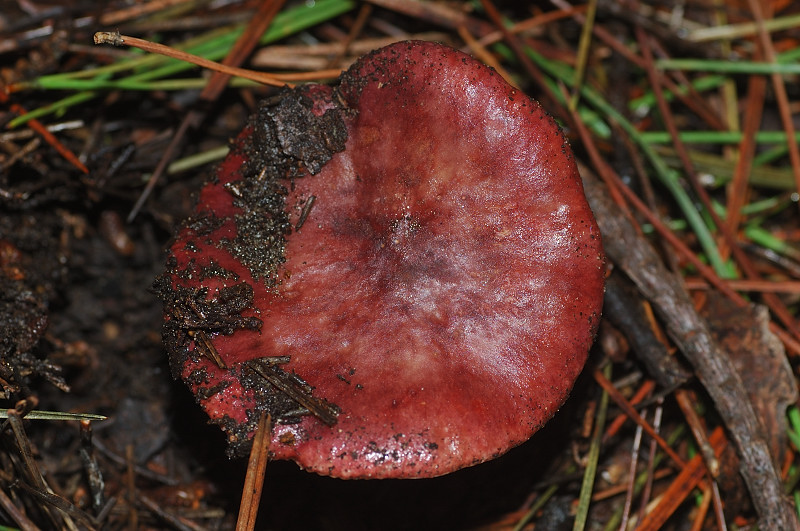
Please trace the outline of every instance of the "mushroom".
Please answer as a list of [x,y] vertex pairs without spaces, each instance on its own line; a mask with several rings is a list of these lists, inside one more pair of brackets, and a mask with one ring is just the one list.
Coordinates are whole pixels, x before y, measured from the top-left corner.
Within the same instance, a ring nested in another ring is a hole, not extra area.
[[260,414],[269,412],[274,422],[270,451],[276,459],[292,459],[306,470],[341,478],[409,478],[438,476],[497,457],[531,437],[563,404],[584,364],[597,327],[603,296],[604,260],[598,228],[586,201],[570,148],[557,124],[536,102],[509,86],[496,72],[464,54],[443,45],[416,41],[393,44],[362,57],[333,86],[311,85],[286,90],[262,104],[209,184],[201,190],[195,214],[183,224],[171,249],[167,271],[155,284],[165,304],[165,338],[174,372],[186,381],[209,417],[227,433],[231,454],[245,453]]

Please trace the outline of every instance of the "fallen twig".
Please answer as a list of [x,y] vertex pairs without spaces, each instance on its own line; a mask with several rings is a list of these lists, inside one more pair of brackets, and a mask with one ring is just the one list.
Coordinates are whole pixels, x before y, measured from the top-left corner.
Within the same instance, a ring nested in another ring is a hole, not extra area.
[[779,475],[773,464],[766,441],[761,433],[756,415],[739,376],[727,355],[713,339],[706,323],[697,313],[679,278],[666,268],[656,252],[611,200],[605,188],[589,169],[581,168],[587,197],[597,219],[602,234],[607,235],[604,244],[607,255],[636,285],[663,321],[670,336],[694,367],[697,375],[713,400],[735,443],[741,460],[740,472],[745,480],[758,515],[760,528],[781,530],[800,529],[800,523],[789,501],[784,497]]

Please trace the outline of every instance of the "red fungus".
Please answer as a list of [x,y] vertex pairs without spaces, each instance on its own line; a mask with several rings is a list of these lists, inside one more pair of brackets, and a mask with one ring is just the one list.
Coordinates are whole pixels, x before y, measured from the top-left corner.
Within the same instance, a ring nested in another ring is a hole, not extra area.
[[599,235],[568,146],[556,123],[532,100],[509,86],[492,70],[448,46],[406,41],[376,51],[359,60],[333,87],[315,85],[289,90],[264,103],[210,183],[201,191],[196,214],[185,223],[171,249],[168,271],[156,284],[166,308],[165,336],[174,370],[188,383],[211,419],[227,432],[233,453],[244,453],[260,412],[269,412],[275,421],[270,452],[278,459],[292,459],[309,471],[344,478],[434,477],[493,458],[528,439],[562,405],[583,365],[594,336],[602,304],[604,261]]

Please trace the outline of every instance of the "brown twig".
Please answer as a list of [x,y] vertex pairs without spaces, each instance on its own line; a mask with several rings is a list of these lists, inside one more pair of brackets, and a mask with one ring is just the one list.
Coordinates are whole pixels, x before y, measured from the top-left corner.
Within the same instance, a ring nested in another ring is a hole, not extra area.
[[246,476],[241,499],[239,516],[237,520],[236,531],[248,531],[254,529],[258,512],[269,453],[272,422],[269,413],[262,413],[257,426],[249,458]]
[[672,338],[695,368],[695,372],[714,402],[737,447],[741,460],[740,471],[746,482],[762,526],[766,529],[800,529],[796,514],[788,501],[784,498],[782,484],[771,459],[768,446],[762,436],[756,415],[739,376],[728,357],[715,342],[706,323],[698,314],[683,287],[680,278],[666,269],[652,246],[642,238],[630,222],[609,199],[603,186],[587,169],[583,174],[588,201],[597,218],[601,233],[615,236],[604,240],[607,255],[635,283],[642,294],[650,301]]
[[[31,129],[37,133],[65,159],[83,173],[88,174],[89,170],[78,158],[74,153],[65,146],[37,119],[30,119],[27,123]],[[28,113],[20,104],[12,103],[9,107],[11,111],[16,113],[21,116]],[[7,103],[9,98],[7,93],[3,90],[0,90],[0,103]]]
[[270,74],[225,65],[164,45],[135,37],[121,34],[117,32],[97,32],[94,36],[94,44],[111,44],[117,46],[128,46],[137,48],[147,52],[162,55],[190,63],[231,76],[241,77],[267,85],[276,86],[282,86],[287,84]]
[[[111,44],[119,46],[124,45],[138,48],[148,52],[157,54],[191,63],[208,69],[221,76],[211,78],[205,87],[214,87],[206,93],[206,99],[217,96],[221,90],[218,86],[224,88],[225,84],[230,77],[237,77],[276,87],[293,86],[292,81],[303,81],[329,79],[339,76],[343,70],[339,68],[329,68],[306,72],[280,73],[271,73],[229,66],[225,62],[221,63],[213,61],[167,46],[152,42],[147,40],[120,34],[116,32],[97,32],[94,37],[95,44]],[[215,82],[215,79],[223,80]]]
[[[628,401],[631,406],[635,406],[639,404],[647,398],[654,391],[656,384],[654,380],[646,380]],[[606,442],[618,433],[625,422],[629,418],[624,412],[620,412],[616,418],[609,424],[603,437],[603,442]]]
[[[661,529],[663,525],[703,477],[706,471],[701,455],[697,454],[688,464],[666,491],[662,494],[660,503],[650,512],[644,518],[636,528],[640,531],[654,531]],[[726,446],[723,430],[719,428],[709,437],[717,456]],[[781,528],[768,528],[772,530]]]
[[155,500],[143,495],[139,495],[138,500],[141,504],[157,517],[168,523],[170,526],[178,531],[204,531],[204,528],[201,527],[162,508]]
[[649,325],[644,319],[644,312],[640,311],[646,303],[637,294],[634,287],[617,272],[612,272],[606,283],[606,293],[604,303],[604,316],[625,334],[631,346],[650,374],[659,384],[662,388],[670,390],[676,388],[686,382],[691,376],[667,350],[663,343],[658,340]]
[[113,11],[105,14],[100,17],[100,23],[104,25],[115,25],[124,22],[128,20],[146,15],[155,13],[166,8],[188,2],[189,0],[158,0],[149,2],[137,4],[130,7]]
[[[550,24],[567,17],[586,12],[588,6],[584,5],[578,6],[566,6],[558,11],[551,11],[534,16],[514,24],[507,29],[512,33],[515,34],[523,33],[532,29]],[[503,39],[503,33],[497,30],[482,36],[479,41],[481,45],[486,46],[493,44]]]
[[648,435],[654,439],[665,453],[681,468],[686,466],[685,462],[653,428],[647,421],[643,419],[607,378],[603,375],[601,371],[597,369],[594,373],[595,380],[609,396],[626,414],[630,418],[638,425],[642,427]]
[[720,465],[708,440],[706,434],[707,427],[694,408],[698,398],[688,390],[680,389],[675,392],[676,400],[685,418],[695,440],[703,456],[711,477],[716,478],[720,475]]
[[[641,494],[638,512],[638,517],[640,521],[646,513],[647,506],[649,505],[651,495],[653,491],[653,484],[657,477],[657,471],[655,470],[656,462],[656,454],[658,446],[655,440],[651,440],[648,450],[646,473],[646,480]],[[660,432],[661,425],[663,418],[664,408],[663,406],[664,398],[659,398],[654,409],[652,424],[656,431]]]
[[[800,281],[753,280],[745,279],[746,280],[726,279],[723,281],[732,289],[738,291],[796,295],[800,293]],[[686,277],[685,284],[689,290],[706,290],[712,288],[708,283],[695,277]]]
[[492,31],[492,26],[486,22],[456,10],[443,3],[423,2],[416,0],[366,0],[372,4],[435,24],[455,30],[460,26],[465,26],[473,35],[483,35]]
[[629,465],[627,482],[626,483],[626,497],[623,507],[623,511],[619,528],[624,530],[627,529],[633,500],[636,480],[636,474],[641,445],[642,436],[643,430],[642,426],[638,425],[637,426],[631,451],[631,461]]
[[28,517],[23,510],[17,506],[11,498],[2,490],[0,490],[0,506],[14,522],[18,525],[22,531],[39,531],[40,528],[35,525]]
[[[791,141],[795,136],[795,128],[792,115],[791,107],[783,78],[778,72],[771,74],[773,89],[778,106],[781,121],[788,139],[787,146],[795,180],[796,188],[800,191],[800,146],[795,142]],[[754,16],[757,29],[758,38],[765,58],[768,62],[773,63],[777,61],[771,38],[764,24],[764,16],[761,3],[757,0],[748,0],[748,4]]]
[[352,44],[362,31],[372,12],[373,6],[365,3],[361,7],[355,21],[350,29],[346,38],[343,42],[338,43],[339,49],[333,58],[331,58],[327,65],[331,68],[338,64],[341,60],[349,51]]

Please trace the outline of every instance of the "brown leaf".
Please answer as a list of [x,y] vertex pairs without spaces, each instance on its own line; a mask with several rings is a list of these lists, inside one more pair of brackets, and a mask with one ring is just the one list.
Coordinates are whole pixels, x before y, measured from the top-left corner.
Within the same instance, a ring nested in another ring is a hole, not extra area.
[[736,370],[740,375],[757,415],[774,463],[778,470],[787,446],[786,408],[798,399],[798,395],[793,374],[782,343],[768,328],[769,320],[768,310],[765,306],[753,304],[745,307],[737,307],[728,299],[715,293],[710,295],[701,310],[712,329],[712,334],[721,347],[728,352]]

